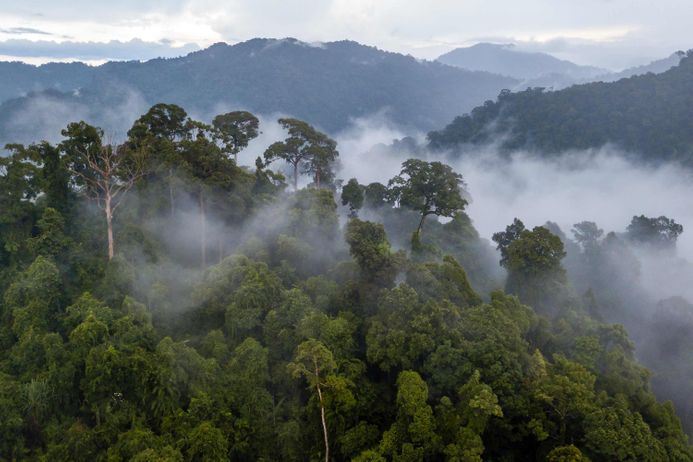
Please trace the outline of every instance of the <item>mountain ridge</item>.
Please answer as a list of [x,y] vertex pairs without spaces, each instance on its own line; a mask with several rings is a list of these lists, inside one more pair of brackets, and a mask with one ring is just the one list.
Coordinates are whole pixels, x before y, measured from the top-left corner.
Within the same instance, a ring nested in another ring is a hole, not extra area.
[[[385,110],[396,124],[418,130],[429,130],[439,127],[457,114],[496,96],[501,89],[514,86],[517,82],[513,79],[488,73],[463,70],[432,61],[421,61],[411,56],[385,51],[351,41],[344,41],[310,44],[294,39],[266,39],[258,38],[232,45],[219,43],[179,58],[162,58],[146,61],[109,62],[95,67],[74,67],[76,84],[69,86],[69,76],[49,87],[62,92],[75,104],[99,108],[104,107],[103,100],[111,98],[114,88],[131,90],[141,97],[140,111],[157,102],[175,103],[207,118],[226,108],[243,109],[262,114],[291,114],[333,133],[345,128],[352,120]],[[31,85],[12,100],[13,111],[25,109],[42,96],[38,85]],[[7,121],[13,114],[7,112],[9,97],[1,107],[0,138],[8,142]],[[32,75],[41,72],[41,67],[19,67]],[[96,116],[90,120],[97,124],[103,122]],[[90,93],[91,97],[86,99],[79,94]]]

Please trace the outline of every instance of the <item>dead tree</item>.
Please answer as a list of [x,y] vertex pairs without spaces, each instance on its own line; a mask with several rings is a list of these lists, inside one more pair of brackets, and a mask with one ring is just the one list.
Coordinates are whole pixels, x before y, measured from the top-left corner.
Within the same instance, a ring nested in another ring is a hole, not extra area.
[[124,145],[116,145],[110,143],[94,149],[80,151],[82,164],[80,169],[71,168],[72,172],[83,181],[87,195],[104,212],[107,226],[108,254],[109,261],[114,257],[115,247],[113,228],[113,217],[116,210],[122,203],[127,193],[144,173],[142,158],[139,152],[128,152]]

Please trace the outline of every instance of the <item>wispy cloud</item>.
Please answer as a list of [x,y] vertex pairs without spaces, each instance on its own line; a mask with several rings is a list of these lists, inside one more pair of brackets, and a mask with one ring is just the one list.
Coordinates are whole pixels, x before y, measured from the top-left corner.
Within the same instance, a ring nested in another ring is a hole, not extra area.
[[15,35],[24,35],[28,34],[33,35],[44,35],[51,36],[55,34],[38,29],[29,27],[11,27],[9,28],[0,28],[0,33]]
[[0,55],[18,58],[40,58],[61,60],[72,59],[89,61],[98,60],[142,60],[160,57],[174,57],[181,56],[199,49],[199,45],[190,43],[182,46],[174,46],[170,40],[163,40],[159,42],[147,42],[136,39],[124,42],[116,40],[105,42],[89,42],[44,40],[36,41],[21,39],[0,40]]

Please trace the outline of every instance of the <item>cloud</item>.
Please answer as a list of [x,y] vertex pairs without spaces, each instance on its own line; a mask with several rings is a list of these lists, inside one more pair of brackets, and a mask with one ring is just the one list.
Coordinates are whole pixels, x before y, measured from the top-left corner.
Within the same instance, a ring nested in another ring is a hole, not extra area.
[[50,36],[53,35],[52,33],[37,29],[28,27],[11,27],[9,28],[0,28],[0,33],[15,35],[22,35],[26,34],[37,35],[46,35]]
[[47,41],[32,41],[24,39],[11,39],[0,42],[0,55],[15,57],[35,58],[40,57],[50,57],[62,60],[66,59],[85,60],[143,60],[161,57],[175,57],[184,55],[199,49],[198,45],[190,43],[182,46],[173,46],[171,40],[165,40],[158,42],[147,42],[137,39],[125,42],[114,40],[107,42]]

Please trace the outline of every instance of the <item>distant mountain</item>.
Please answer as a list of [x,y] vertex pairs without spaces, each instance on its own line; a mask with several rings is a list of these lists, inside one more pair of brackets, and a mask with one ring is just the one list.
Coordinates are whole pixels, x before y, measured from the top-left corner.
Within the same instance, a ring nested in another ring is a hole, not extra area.
[[595,67],[578,65],[569,61],[559,59],[546,53],[518,51],[512,44],[502,44],[480,43],[470,47],[458,48],[440,56],[436,61],[449,65],[470,70],[483,71],[509,76],[521,80],[535,79],[549,75],[559,75],[568,76],[574,79],[584,79],[607,73],[608,71]]
[[611,73],[607,75],[600,76],[599,80],[610,81],[615,81],[624,78],[651,73],[658,74],[666,71],[679,64],[681,60],[686,56],[686,53],[682,51],[678,51],[665,58],[656,60],[648,64],[629,68],[617,73]]
[[[0,140],[15,139],[13,134],[23,133],[20,121],[41,119],[42,114],[32,115],[32,109],[46,106],[60,114],[74,112],[74,116],[84,116],[94,123],[103,124],[117,120],[127,111],[136,113],[157,102],[177,103],[198,117],[204,118],[231,108],[241,108],[262,114],[283,113],[302,118],[329,132],[335,132],[347,126],[352,119],[383,111],[397,124],[422,130],[429,130],[440,126],[455,115],[468,110],[499,93],[501,89],[514,87],[518,81],[508,77],[459,69],[436,62],[429,62],[348,41],[312,45],[293,39],[255,39],[232,46],[220,43],[181,58],[157,59],[145,62],[110,62],[97,67],[77,65],[50,65],[38,67],[6,63],[1,65],[13,69],[13,77],[0,78],[0,95],[16,97],[0,106]],[[41,130],[30,126],[26,132]],[[121,131],[125,127],[107,127]]]
[[437,149],[462,149],[466,146],[499,141],[504,150],[531,149],[547,155],[568,150],[594,148],[612,144],[633,153],[649,162],[679,161],[693,167],[693,51],[689,51],[679,65],[659,74],[644,74],[608,83],[600,82],[573,86],[563,90],[550,92],[534,89],[515,93],[503,92],[497,100],[476,108],[470,114],[459,117],[442,130],[429,133],[430,146]]

